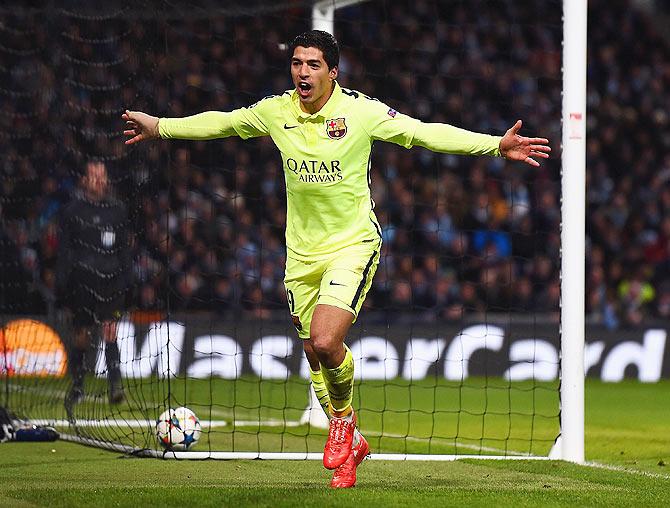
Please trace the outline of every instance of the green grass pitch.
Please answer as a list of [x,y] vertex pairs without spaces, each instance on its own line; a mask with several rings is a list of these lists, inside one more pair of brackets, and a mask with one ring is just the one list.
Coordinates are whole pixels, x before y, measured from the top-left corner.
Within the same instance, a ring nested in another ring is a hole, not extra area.
[[[68,442],[0,444],[0,506],[343,506],[346,502],[356,506],[395,506],[428,503],[438,506],[666,506],[670,495],[670,409],[667,403],[670,381],[647,385],[634,382],[610,384],[586,380],[586,459],[608,467],[588,467],[550,461],[520,461],[462,460],[454,462],[403,462],[367,461],[360,465],[356,489],[334,492],[327,488],[330,475],[318,461],[186,461],[122,458],[117,454]],[[459,445],[476,442],[496,448],[545,454],[550,445],[541,440],[555,433],[555,394],[538,384],[515,384],[513,404],[509,405],[510,390],[500,390],[490,381],[478,396],[453,393],[468,403],[467,416],[451,414],[444,399],[454,389],[447,383],[436,392],[434,385],[394,383],[385,387],[379,383],[368,383],[357,387],[363,430],[372,434],[409,432],[418,436],[430,429],[445,439],[407,441],[399,438],[372,437],[373,450],[415,452],[451,453]],[[181,386],[181,397],[193,402],[202,420],[208,403],[223,414],[233,398],[240,404],[234,418],[265,421],[283,414],[287,420],[298,418],[307,396],[301,383],[265,383],[250,390],[238,381],[234,390],[204,390],[191,383]],[[207,433],[197,449],[215,449],[233,440],[237,449],[246,449],[262,436],[272,448],[317,450],[323,443],[323,434],[306,431],[305,426],[286,429],[282,436],[274,427],[229,427]],[[530,427],[542,444],[531,451],[520,435]],[[482,431],[489,437],[485,442],[468,438]],[[397,408],[412,407],[416,416],[410,418]],[[546,416],[531,418],[525,414],[529,408]],[[118,414],[140,416],[128,406]],[[480,414],[482,407],[497,415],[489,418]],[[445,412],[436,420],[428,411]],[[458,448],[458,453],[471,453],[470,448]],[[382,406],[388,410],[388,417],[378,411]],[[277,405],[264,407],[271,400]]]

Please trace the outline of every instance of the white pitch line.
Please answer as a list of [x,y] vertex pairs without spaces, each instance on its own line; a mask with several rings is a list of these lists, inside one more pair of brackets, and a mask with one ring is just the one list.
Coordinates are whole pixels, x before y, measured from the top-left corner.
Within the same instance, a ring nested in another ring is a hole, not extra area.
[[[149,449],[139,451],[138,456],[168,459],[188,459],[199,460],[203,459],[226,460],[253,460],[257,459],[266,460],[322,460],[323,453],[309,452],[254,452],[180,451],[168,451]],[[465,459],[480,460],[551,460],[546,457],[528,456],[530,457],[469,455],[432,455],[410,454],[373,454],[367,459],[372,460],[399,461],[453,461]]]
[[271,420],[270,420],[235,420],[233,425],[244,427],[248,426],[251,427],[259,426],[276,427],[297,427],[303,424],[298,421]]
[[[462,443],[458,443],[453,446],[456,448],[463,448],[480,451],[493,452],[514,456],[523,457],[530,457],[533,456],[526,452],[521,452],[513,450],[507,450],[499,448]],[[401,439],[405,439],[409,441],[422,442],[426,442],[432,439],[440,439],[444,440],[447,438],[427,438],[408,436],[397,434],[382,433],[364,430],[365,435],[376,437]]]
[[621,466],[612,465],[595,462],[586,462],[582,465],[589,467],[606,470],[618,472],[623,472],[636,475],[639,475],[652,478],[670,480],[670,475],[659,473],[650,472],[646,471],[628,468]]
[[506,460],[537,460],[541,461],[550,460],[547,456],[540,456],[486,455],[465,455],[443,454],[396,454],[392,453],[388,454],[376,454],[372,453],[368,459],[372,460],[401,461],[447,461],[470,460],[497,460],[501,461]]
[[[76,421],[76,425],[80,427],[102,428],[113,427],[124,427],[139,428],[152,427],[156,424],[156,420],[143,419],[107,419],[97,420],[83,419]],[[236,420],[231,424],[241,427],[256,427],[260,426],[271,427],[296,427],[302,425],[297,421],[267,420],[268,421],[246,420]],[[32,419],[28,422],[35,425],[48,426],[65,427],[70,425],[69,421],[65,419]],[[214,428],[231,426],[230,422],[222,420],[200,420],[202,428]]]
[[[156,420],[124,419],[114,419],[92,420],[76,420],[76,426],[80,427],[101,428],[108,428],[113,426],[118,427],[143,428],[155,426]],[[34,419],[29,422],[36,425],[46,426],[65,427],[70,425],[69,421],[65,419],[54,420],[44,419]],[[220,420],[205,420],[200,422],[202,427],[212,428],[219,427],[226,427],[230,423]]]

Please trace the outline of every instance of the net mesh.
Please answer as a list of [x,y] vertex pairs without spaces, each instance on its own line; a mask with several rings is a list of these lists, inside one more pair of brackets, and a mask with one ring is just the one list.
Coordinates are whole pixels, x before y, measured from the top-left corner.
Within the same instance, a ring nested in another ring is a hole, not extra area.
[[[309,400],[308,369],[287,312],[283,281],[286,202],[281,160],[270,139],[156,143],[130,148],[123,145],[121,114],[126,108],[163,116],[183,116],[207,110],[232,110],[291,87],[285,43],[311,26],[311,2],[227,2],[225,8],[206,2],[147,4],[128,7],[114,1],[92,7],[80,2],[34,2],[0,10],[0,100],[2,104],[2,267],[0,300],[4,326],[1,345],[2,403],[22,419],[56,425],[62,432],[139,448],[160,448],[154,436],[155,418],[168,407],[188,406],[200,417],[204,431],[195,451],[321,451],[325,432],[303,418]],[[377,143],[371,161],[372,191],[384,241],[380,265],[360,318],[348,338],[358,367],[354,401],[361,428],[375,452],[416,453],[547,454],[558,432],[559,176],[557,157],[533,171],[499,159],[459,157]],[[519,117],[527,130],[550,138],[556,148],[560,137],[561,6],[559,1],[376,1],[337,10],[335,32],[342,48],[339,83],[385,101],[395,109],[425,121],[449,123],[480,132],[501,134]],[[67,304],[57,294],[60,219],[80,184],[82,170],[91,158],[105,162],[114,195],[126,208],[132,284],[116,332],[125,402],[109,404],[109,369],[101,329],[92,327],[82,399],[67,413],[75,332]]]

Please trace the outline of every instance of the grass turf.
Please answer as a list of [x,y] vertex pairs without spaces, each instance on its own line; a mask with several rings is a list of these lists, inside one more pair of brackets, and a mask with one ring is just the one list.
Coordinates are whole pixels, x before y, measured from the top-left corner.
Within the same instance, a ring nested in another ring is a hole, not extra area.
[[441,506],[564,506],[569,504],[576,506],[661,506],[666,500],[670,485],[669,477],[650,476],[582,467],[558,462],[501,461],[462,461],[446,463],[368,461],[361,466],[357,488],[346,491],[332,491],[326,487],[330,475],[318,462],[262,461],[167,461],[143,459],[121,459],[110,453],[69,443],[60,442],[28,444],[16,443],[3,445],[0,473],[0,505],[5,506],[266,506],[341,506],[347,503],[357,506],[404,506],[424,503]]
[[[362,506],[395,506],[422,503],[453,506],[457,505],[576,506],[629,506],[664,505],[670,489],[670,444],[670,408],[665,403],[670,383],[642,384],[631,381],[609,385],[588,379],[586,389],[586,459],[621,469],[609,470],[548,461],[462,461],[443,463],[366,461],[360,468],[357,488],[346,492],[333,492],[328,489],[329,474],[317,461],[169,461],[121,458],[117,454],[63,442],[49,443],[10,443],[0,445],[0,506],[211,506],[340,506],[347,502]],[[375,411],[374,400],[379,404],[406,404],[400,394],[413,395],[402,383],[397,383],[400,391],[382,399],[376,385],[361,386],[359,398],[370,400],[371,411]],[[258,418],[260,408],[256,402],[278,398],[275,391],[288,389],[269,385],[255,389],[256,399],[236,393]],[[322,435],[292,436],[298,442],[322,446]],[[239,441],[247,444],[259,438],[248,429],[243,433],[235,432]],[[487,408],[506,407],[489,394]],[[265,434],[283,439],[276,429],[263,428]],[[471,400],[472,410],[480,407],[481,398]],[[526,386],[518,385],[519,393],[534,393]],[[462,427],[462,431],[477,429],[475,425]],[[306,433],[306,429],[296,428],[287,430]],[[225,407],[222,401],[216,401],[214,407]],[[426,404],[413,397],[412,404]],[[296,408],[302,405],[303,400],[295,400]],[[545,402],[536,402],[539,411]],[[284,434],[286,447],[291,440]],[[368,417],[369,428],[375,421]]]

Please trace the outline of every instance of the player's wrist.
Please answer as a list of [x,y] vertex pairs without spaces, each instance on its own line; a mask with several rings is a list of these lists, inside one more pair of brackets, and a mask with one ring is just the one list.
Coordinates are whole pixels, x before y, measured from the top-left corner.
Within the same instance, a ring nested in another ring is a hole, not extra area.
[[157,139],[161,137],[160,134],[160,126],[159,128],[160,122],[160,118],[156,117],[151,117],[155,120],[152,131],[152,137]]
[[494,156],[501,157],[505,158],[505,156],[502,145],[503,138],[501,137],[500,137],[498,142],[498,146],[496,150],[494,152]]

